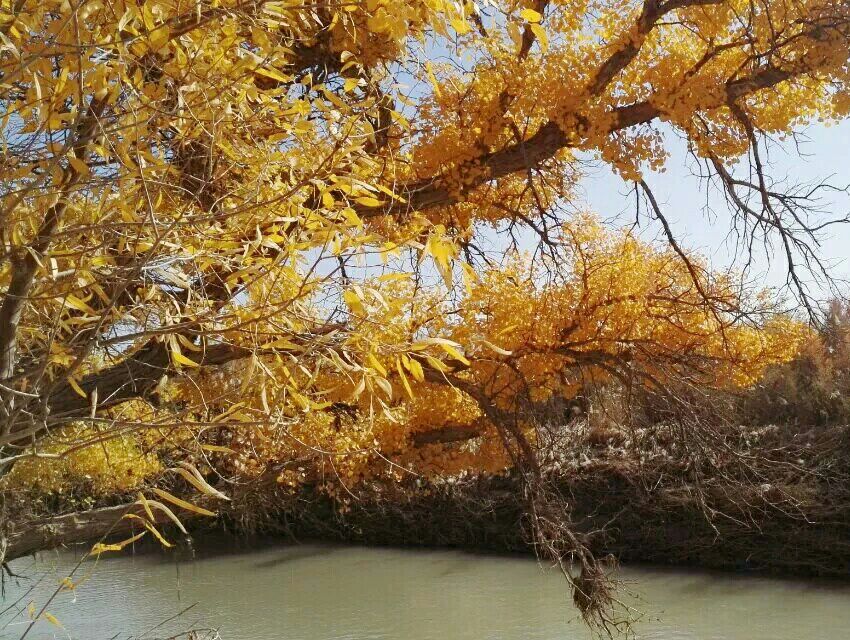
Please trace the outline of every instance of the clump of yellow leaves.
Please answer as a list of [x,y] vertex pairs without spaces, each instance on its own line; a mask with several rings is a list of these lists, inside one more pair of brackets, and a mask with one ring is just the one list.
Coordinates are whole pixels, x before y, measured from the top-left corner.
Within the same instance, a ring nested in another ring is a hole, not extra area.
[[94,497],[116,492],[123,492],[141,487],[150,477],[157,475],[162,469],[157,451],[147,447],[144,438],[131,434],[114,438],[95,429],[82,426],[69,426],[42,444],[38,457],[25,458],[17,462],[9,474],[2,479],[3,485],[7,490],[26,488],[46,492],[84,491]]

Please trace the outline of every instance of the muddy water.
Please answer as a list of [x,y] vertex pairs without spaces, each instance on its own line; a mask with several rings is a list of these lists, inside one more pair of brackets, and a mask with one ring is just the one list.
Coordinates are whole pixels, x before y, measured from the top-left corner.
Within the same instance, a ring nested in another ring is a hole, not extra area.
[[[161,638],[188,628],[215,627],[225,640],[489,640],[582,639],[590,637],[568,602],[562,578],[528,559],[478,556],[448,551],[413,551],[311,545],[303,546],[267,546],[257,550],[207,548],[182,561],[156,554],[114,556],[80,566],[75,577],[89,576],[75,591],[61,591],[47,609],[65,629],[39,619],[26,638],[72,638],[81,640]],[[729,576],[696,571],[625,568],[619,574],[627,583],[624,599],[644,615],[633,627],[638,638],[662,640],[836,640],[850,638],[850,587],[835,584]],[[15,561],[12,569],[33,578],[7,581],[0,622],[1,638],[19,638],[29,624],[27,604],[41,607],[76,561],[71,552]]]

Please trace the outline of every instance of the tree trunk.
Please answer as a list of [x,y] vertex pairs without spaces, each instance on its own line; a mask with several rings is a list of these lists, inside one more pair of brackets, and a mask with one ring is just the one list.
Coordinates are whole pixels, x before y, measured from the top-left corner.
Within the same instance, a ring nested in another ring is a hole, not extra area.
[[[144,525],[136,518],[123,518],[125,514],[132,513],[140,515],[148,520],[141,505],[133,503],[41,519],[24,524],[8,532],[5,562],[43,550],[104,539],[125,538],[144,530]],[[153,510],[155,524],[171,522],[160,510]],[[195,514],[187,512],[179,514],[181,521],[195,516]]]

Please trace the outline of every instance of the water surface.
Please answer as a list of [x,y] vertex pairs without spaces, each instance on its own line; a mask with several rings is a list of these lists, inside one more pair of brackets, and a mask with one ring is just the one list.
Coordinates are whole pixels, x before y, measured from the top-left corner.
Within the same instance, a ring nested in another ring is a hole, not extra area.
[[[204,549],[194,559],[178,561],[160,554],[116,555],[82,566],[76,576],[91,575],[74,592],[62,591],[47,609],[64,626],[64,630],[40,619],[27,638],[70,638],[84,640],[159,638],[193,627],[217,627],[225,640],[583,640],[590,637],[569,603],[563,579],[556,572],[542,570],[532,559],[481,556],[448,551],[414,551],[318,545],[278,546],[249,550]],[[634,628],[638,638],[661,640],[843,640],[850,637],[850,588],[839,584],[731,576],[697,571],[626,568],[619,575],[628,582],[625,598],[645,614]],[[42,579],[7,581],[5,599],[0,611],[21,600],[0,619],[0,638],[19,638],[27,623],[26,605],[31,601],[39,608],[77,561],[71,552],[14,561],[14,571]]]

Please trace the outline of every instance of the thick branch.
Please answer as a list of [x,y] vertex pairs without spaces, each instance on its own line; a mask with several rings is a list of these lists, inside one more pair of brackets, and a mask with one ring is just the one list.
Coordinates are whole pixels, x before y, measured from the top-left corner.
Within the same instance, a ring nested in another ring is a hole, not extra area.
[[588,87],[589,95],[598,96],[604,91],[614,78],[618,74],[628,66],[637,56],[646,37],[656,25],[658,20],[676,9],[697,6],[719,4],[723,0],[669,0],[665,2],[659,2],[655,0],[645,0],[641,13],[636,23],[634,32],[630,32],[624,45],[608,58],[595,75]]
[[[39,265],[38,256],[44,255],[51,243],[54,231],[61,220],[68,205],[67,198],[82,178],[82,174],[73,166],[66,172],[64,181],[59,187],[59,196],[57,202],[48,208],[33,242],[26,250],[22,249],[12,263],[12,277],[0,308],[0,380],[7,380],[13,376],[16,357],[16,346],[18,326]],[[85,158],[90,143],[97,130],[98,122],[106,105],[104,100],[94,99],[90,104],[85,114],[77,124],[67,149],[78,158]]]
[[[164,376],[172,376],[178,373],[172,362],[167,343],[154,338],[133,354],[118,363],[84,377],[78,383],[78,387],[86,394],[84,398],[67,380],[59,384],[45,397],[32,400],[23,410],[26,420],[22,419],[10,433],[0,436],[0,446],[24,444],[46,433],[47,429],[91,415],[93,392],[97,392],[97,412],[133,399],[150,397]],[[282,349],[256,349],[222,343],[207,346],[201,352],[191,354],[192,360],[202,367],[213,367],[249,357],[287,353]],[[289,336],[293,342],[308,347],[320,338],[326,338],[343,327],[339,324],[329,323],[308,333]]]
[[[553,120],[547,123],[528,139],[480,157],[474,164],[488,170],[475,173],[475,177],[466,188],[466,192],[492,180],[496,180],[517,172],[528,170],[551,158],[561,149],[575,147],[581,141],[588,126],[585,118],[577,118],[583,123],[578,130],[568,137]],[[396,202],[386,209],[364,209],[357,212],[363,217],[403,214],[408,211],[423,210],[457,203],[464,195],[449,186],[450,180],[438,176],[410,185],[406,194],[408,202],[404,205]],[[731,81],[726,85],[726,98],[704,107],[708,109],[721,107],[730,100],[748,96],[758,91],[771,88],[795,76],[792,72],[769,67],[765,67],[749,76]],[[612,109],[613,123],[608,130],[609,134],[638,125],[649,123],[662,115],[661,110],[650,99]]]
[[[42,519],[24,525],[10,532],[4,563],[39,551],[61,546],[83,543],[110,537],[127,537],[145,529],[139,520],[132,518],[123,518],[124,514],[133,513],[146,518],[142,505],[133,504],[102,508]],[[152,511],[156,525],[171,522],[164,513],[157,509]],[[198,516],[190,511],[180,514],[181,520]]]
[[438,428],[416,433],[410,437],[414,447],[420,447],[437,444],[449,444],[471,440],[483,435],[485,426],[478,422],[464,425],[459,424],[453,425],[448,425]]
[[[151,341],[133,356],[111,367],[85,377],[79,383],[80,388],[89,396],[96,388],[98,395],[98,409],[104,409],[134,398],[147,397],[163,376],[175,373],[167,347],[164,342]],[[62,421],[88,414],[90,407],[90,399],[81,397],[68,383],[64,383],[48,397],[47,404],[50,410],[48,421]],[[218,343],[197,354],[193,354],[193,358],[201,367],[218,366],[231,361],[249,357],[253,351],[247,348]]]

